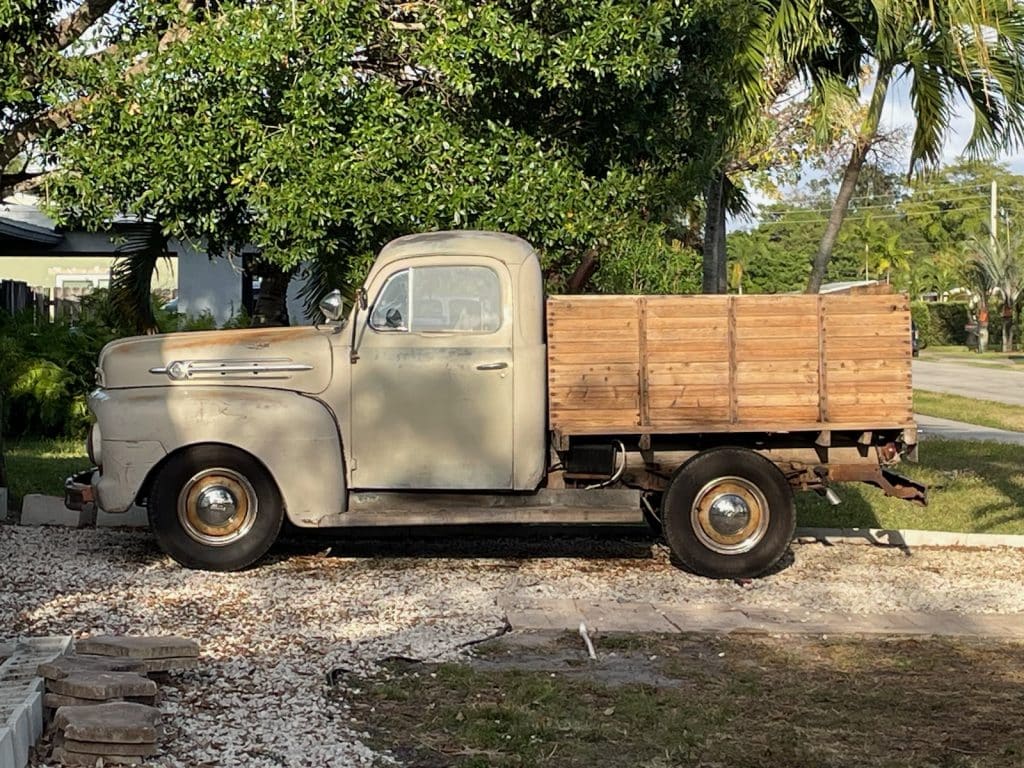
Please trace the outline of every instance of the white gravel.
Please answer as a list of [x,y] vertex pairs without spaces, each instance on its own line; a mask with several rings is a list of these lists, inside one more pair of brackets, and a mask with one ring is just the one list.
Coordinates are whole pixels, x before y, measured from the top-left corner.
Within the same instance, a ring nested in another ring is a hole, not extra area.
[[872,613],[906,610],[1013,613],[1024,611],[1024,553],[1012,550],[918,550],[909,556],[898,550],[855,546],[796,545],[792,559],[774,574],[744,585],[698,578],[672,567],[663,547],[641,539],[473,539],[460,541],[306,541],[281,545],[263,565],[240,574],[215,574],[183,570],[158,552],[148,533],[0,526],[0,638],[17,635],[183,634],[202,643],[202,668],[176,676],[161,688],[161,708],[171,729],[153,766],[368,766],[379,760],[352,728],[346,699],[359,693],[330,686],[326,677],[335,669],[363,674],[388,655],[441,659],[459,654],[459,644],[488,635],[503,624],[497,598],[574,598],[749,607],[802,607],[820,611]]

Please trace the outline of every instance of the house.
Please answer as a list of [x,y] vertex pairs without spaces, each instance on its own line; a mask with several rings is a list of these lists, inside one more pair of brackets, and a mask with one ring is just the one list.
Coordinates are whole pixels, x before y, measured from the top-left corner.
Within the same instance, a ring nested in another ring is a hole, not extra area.
[[[35,289],[85,289],[109,286],[111,268],[116,258],[119,238],[129,226],[136,226],[138,221],[125,217],[116,217],[102,233],[63,229],[41,210],[37,197],[19,194],[0,202],[0,279],[24,282]],[[244,310],[251,312],[259,284],[247,274],[246,263],[254,251],[247,249],[238,258],[209,256],[203,245],[172,238],[168,241],[167,260],[159,263],[152,284],[153,291],[165,291],[169,298],[176,296],[177,311],[188,316],[211,315],[220,326]],[[289,310],[294,322],[304,321],[294,285],[289,292]]]

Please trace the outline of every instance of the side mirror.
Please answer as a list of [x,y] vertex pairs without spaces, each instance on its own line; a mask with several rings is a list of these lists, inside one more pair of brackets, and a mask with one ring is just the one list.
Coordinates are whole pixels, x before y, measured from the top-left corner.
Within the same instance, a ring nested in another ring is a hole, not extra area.
[[319,303],[319,308],[321,312],[328,321],[337,321],[341,319],[344,313],[344,300],[340,290],[335,289],[325,296]]

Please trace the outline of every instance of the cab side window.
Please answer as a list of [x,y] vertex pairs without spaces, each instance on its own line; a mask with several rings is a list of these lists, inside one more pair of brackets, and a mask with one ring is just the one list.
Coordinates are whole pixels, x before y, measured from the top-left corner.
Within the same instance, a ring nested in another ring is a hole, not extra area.
[[406,269],[391,276],[380,293],[370,316],[370,326],[379,331],[492,333],[501,327],[501,284],[497,273],[488,267],[476,266],[434,266]]

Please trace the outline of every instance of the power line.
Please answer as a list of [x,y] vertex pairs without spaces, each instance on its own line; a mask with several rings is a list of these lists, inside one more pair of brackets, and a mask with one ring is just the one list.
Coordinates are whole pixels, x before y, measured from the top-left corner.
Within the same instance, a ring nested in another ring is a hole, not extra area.
[[[850,216],[844,217],[843,222],[877,221],[882,219],[903,218],[914,216],[932,216],[948,214],[989,210],[987,206],[983,205],[933,211],[909,212],[871,216]],[[756,223],[756,227],[767,226],[809,224],[820,224],[824,220],[820,218],[810,218],[802,220],[785,219],[771,220],[761,220]],[[795,215],[804,211],[793,211]]]
[[[900,205],[911,203],[917,203],[944,204],[987,199],[987,195],[976,194],[955,198],[947,198],[937,201],[916,201],[912,199],[906,199],[887,204],[851,206],[857,211],[875,209],[892,209]],[[795,207],[777,212],[780,216],[792,212],[823,213],[828,213],[832,211],[832,207],[824,208],[816,208]]]

